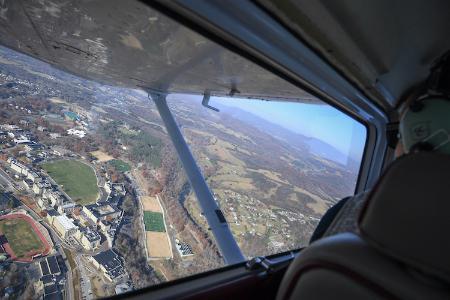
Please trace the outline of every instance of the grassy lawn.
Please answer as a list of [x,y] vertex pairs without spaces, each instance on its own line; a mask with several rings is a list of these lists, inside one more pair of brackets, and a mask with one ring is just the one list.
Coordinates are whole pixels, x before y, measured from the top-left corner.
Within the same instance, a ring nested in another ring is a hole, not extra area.
[[115,159],[112,160],[108,162],[118,171],[121,172],[126,172],[131,170],[131,166],[127,163],[121,160]]
[[144,211],[144,219],[145,229],[146,231],[165,232],[165,229],[163,217],[162,213],[156,212]]
[[47,172],[62,188],[73,200],[80,204],[86,205],[84,204],[94,203],[97,199],[99,191],[97,185],[97,179],[95,173],[91,167],[76,160],[60,160],[44,164],[43,167]]
[[21,258],[31,251],[36,250],[36,251],[44,249],[44,246],[42,242],[36,234],[30,224],[24,220],[20,219],[6,219],[0,221],[0,229],[6,237],[14,253],[17,257]]

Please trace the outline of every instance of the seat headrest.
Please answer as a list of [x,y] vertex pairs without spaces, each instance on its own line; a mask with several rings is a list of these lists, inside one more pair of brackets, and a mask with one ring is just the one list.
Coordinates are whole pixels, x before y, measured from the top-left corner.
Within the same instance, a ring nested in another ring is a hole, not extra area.
[[359,225],[362,237],[380,251],[410,266],[450,282],[450,155],[431,153],[417,153],[398,158],[388,169],[375,186],[368,198],[359,219]]

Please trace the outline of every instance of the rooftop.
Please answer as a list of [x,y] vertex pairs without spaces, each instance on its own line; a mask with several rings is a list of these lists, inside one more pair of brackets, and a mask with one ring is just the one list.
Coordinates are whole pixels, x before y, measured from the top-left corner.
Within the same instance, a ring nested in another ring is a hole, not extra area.
[[51,274],[57,274],[61,272],[57,261],[56,256],[50,256],[52,257],[47,257],[47,261],[50,269]]
[[113,250],[109,249],[109,250],[101,252],[93,257],[100,265],[104,266],[104,267],[110,276],[111,278],[115,278],[121,275],[125,272],[122,266],[122,263],[119,257]]
[[97,217],[101,217],[109,215],[121,211],[116,207],[114,206],[104,202],[101,203],[86,205],[86,209],[87,208]]
[[92,228],[86,227],[80,227],[80,229],[85,236],[88,240],[90,242],[98,240],[102,239],[101,238],[97,231],[90,229]]
[[45,275],[41,277],[41,281],[45,284],[43,285],[48,284],[53,282],[53,276],[49,274],[47,275]]
[[57,216],[56,218],[61,225],[65,228],[65,230],[75,229],[77,228],[73,223],[68,217],[64,215],[59,215],[61,216]]
[[55,217],[60,215],[55,209],[51,208],[49,209],[47,209],[47,214],[51,216],[54,216]]

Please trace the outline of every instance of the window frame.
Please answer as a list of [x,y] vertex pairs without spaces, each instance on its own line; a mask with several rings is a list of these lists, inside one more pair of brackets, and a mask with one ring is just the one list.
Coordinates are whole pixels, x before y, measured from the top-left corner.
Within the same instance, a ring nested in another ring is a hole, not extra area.
[[[153,8],[231,51],[257,64],[268,71],[274,74],[332,106],[366,127],[366,141],[361,161],[355,193],[361,192],[371,188],[381,173],[387,149],[386,128],[388,121],[388,115],[366,95],[351,83],[349,79],[338,72],[327,62],[300,39],[280,24],[254,3],[250,1],[229,1],[225,2],[215,1],[197,1],[179,0],[169,1],[158,0],[144,2]],[[205,273],[205,289],[208,281],[213,279],[230,269],[226,268]],[[195,275],[184,279],[179,283],[197,279]],[[176,288],[178,282],[173,282],[169,287]],[[135,292],[146,295],[146,289]],[[152,291],[159,290],[160,286],[151,287]],[[276,32],[278,39],[273,41]],[[236,267],[242,267],[239,263]],[[241,272],[249,272],[245,269]],[[161,288],[168,286],[164,284]]]
[[347,78],[336,70],[316,52],[299,37],[295,35],[252,1],[199,1],[179,0],[169,1],[159,0],[153,1],[145,0],[144,3],[173,19],[177,22],[195,31],[206,38],[247,59],[339,110],[366,127],[366,141],[360,167],[355,193],[359,193],[369,189],[374,185],[382,170],[387,148],[386,131],[386,126],[388,122],[388,115],[366,95],[362,92]]

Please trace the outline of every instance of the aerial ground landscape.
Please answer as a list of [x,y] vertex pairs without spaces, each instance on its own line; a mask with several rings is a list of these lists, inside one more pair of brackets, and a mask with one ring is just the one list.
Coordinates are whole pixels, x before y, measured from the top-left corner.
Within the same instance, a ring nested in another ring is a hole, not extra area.
[[[90,299],[114,295],[221,267],[224,263],[154,104],[143,91],[108,86],[76,77],[22,54],[0,47],[0,278],[0,298],[40,299],[46,295],[69,299]],[[354,193],[360,158],[349,158],[346,164],[333,160],[331,153],[343,154],[325,142],[293,132],[252,114],[221,102],[219,113],[202,107],[200,98],[169,95],[168,102],[197,161],[246,258],[277,253],[305,246],[323,213],[338,200]]]

